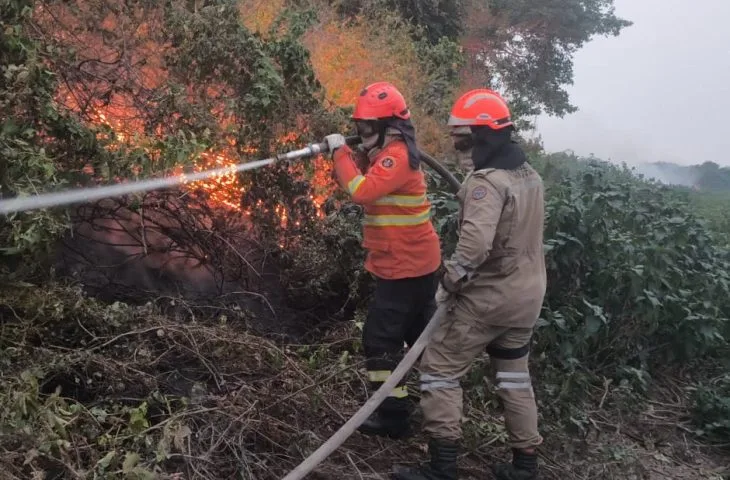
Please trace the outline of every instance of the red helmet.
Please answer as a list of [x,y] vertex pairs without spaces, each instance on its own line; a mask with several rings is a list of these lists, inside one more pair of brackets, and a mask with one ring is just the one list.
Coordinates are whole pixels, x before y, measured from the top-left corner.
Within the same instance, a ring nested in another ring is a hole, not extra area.
[[495,91],[488,89],[475,89],[464,94],[454,104],[448,123],[451,126],[487,126],[494,130],[502,129],[513,125],[509,109],[504,99]]
[[377,82],[366,87],[362,90],[358,99],[352,118],[355,120],[375,120],[384,118],[397,117],[405,120],[410,118],[410,113],[405,100],[403,96],[396,87],[387,82]]

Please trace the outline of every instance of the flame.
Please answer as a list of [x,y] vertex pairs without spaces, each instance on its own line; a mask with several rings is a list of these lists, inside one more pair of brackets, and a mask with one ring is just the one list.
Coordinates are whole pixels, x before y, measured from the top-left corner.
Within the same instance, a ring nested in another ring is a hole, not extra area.
[[[154,145],[174,131],[177,117],[160,119],[155,117],[157,98],[163,98],[169,74],[164,63],[165,55],[171,51],[171,45],[162,43],[154,36],[162,27],[161,14],[153,9],[124,7],[107,13],[99,23],[87,21],[97,15],[95,4],[79,0],[71,4],[38,4],[33,13],[35,21],[59,44],[76,50],[78,77],[63,78],[55,94],[55,101],[66,110],[75,113],[88,124],[97,127],[96,137],[110,152],[128,148],[143,150],[153,163],[162,153]],[[202,97],[210,103],[210,112],[218,123],[221,141],[192,160],[194,172],[223,168],[225,172],[207,180],[191,182],[186,179],[182,165],[175,166],[168,174],[181,176],[184,190],[191,194],[204,194],[210,206],[250,216],[253,208],[262,209],[261,201],[254,206],[241,205],[246,189],[234,166],[259,153],[253,145],[239,145],[236,139],[223,133],[234,129],[242,123],[226,110],[226,100],[235,94],[229,87],[222,85],[186,85],[186,99],[193,105]],[[330,177],[331,168],[322,156],[310,160],[314,165],[313,174],[300,165],[291,168],[291,174],[309,177],[312,188],[309,197],[318,218],[324,217],[322,206],[335,187]],[[266,8],[247,16],[247,22],[255,22],[257,30],[265,30],[271,26],[278,10],[274,6],[283,0],[251,0],[259,6],[266,4]],[[276,138],[277,150],[295,146],[307,130],[297,117],[297,131],[281,131]],[[284,229],[301,226],[299,221],[291,222],[292,214],[285,205],[277,205],[273,211]],[[77,170],[101,182],[98,169],[88,162]],[[143,170],[142,165],[130,165],[130,176],[139,176]],[[115,181],[124,181],[116,176]]]
[[232,210],[241,211],[242,208],[240,199],[245,189],[240,184],[235,168],[236,162],[224,152],[215,153],[217,152],[208,151],[201,154],[201,161],[196,162],[194,169],[198,172],[200,171],[219,168],[228,168],[230,172],[217,175],[210,179],[189,184],[188,187],[191,190],[201,189],[208,194],[209,201],[213,206],[226,207]]

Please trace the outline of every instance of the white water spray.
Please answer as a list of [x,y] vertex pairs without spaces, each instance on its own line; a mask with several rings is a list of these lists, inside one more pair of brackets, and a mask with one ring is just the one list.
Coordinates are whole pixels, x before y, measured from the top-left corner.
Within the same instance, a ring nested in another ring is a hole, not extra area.
[[0,214],[7,214],[42,208],[62,206],[82,202],[87,202],[134,193],[150,191],[163,188],[175,187],[179,185],[223,175],[257,169],[282,160],[291,160],[315,155],[329,151],[329,146],[325,143],[311,144],[304,148],[278,155],[271,158],[188,174],[184,174],[163,178],[143,180],[115,185],[111,185],[93,188],[83,188],[26,197],[19,197],[0,201]]

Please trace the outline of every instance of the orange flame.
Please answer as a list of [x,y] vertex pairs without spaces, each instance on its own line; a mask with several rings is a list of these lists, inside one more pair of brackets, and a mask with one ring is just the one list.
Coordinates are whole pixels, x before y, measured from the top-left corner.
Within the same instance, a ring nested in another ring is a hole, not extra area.
[[[155,40],[155,31],[162,27],[160,15],[139,9],[123,9],[108,13],[99,24],[92,24],[83,20],[95,16],[94,7],[82,1],[76,1],[73,8],[64,4],[40,4],[34,11],[35,19],[54,41],[77,50],[80,77],[63,79],[55,95],[56,102],[69,111],[79,114],[87,123],[100,127],[96,137],[109,151],[118,151],[123,148],[142,149],[153,162],[162,154],[154,145],[178,118],[151,119],[147,112],[155,108],[154,98],[162,98],[165,87],[169,74],[164,63],[165,54],[173,47]],[[250,215],[252,208],[263,208],[260,203],[255,206],[242,206],[245,188],[234,166],[246,160],[239,155],[252,156],[259,153],[254,146],[238,145],[234,138],[224,136],[219,145],[204,152],[193,160],[193,171],[226,168],[226,172],[206,180],[184,183],[183,188],[192,193],[204,193],[210,206]],[[313,168],[309,173],[301,162],[290,169],[292,174],[309,178],[312,189],[309,197],[318,218],[324,217],[323,204],[336,187],[331,179],[331,165],[320,156],[310,160]],[[191,103],[204,96],[211,104],[211,113],[217,120],[221,135],[241,122],[226,110],[224,102],[234,94],[226,85],[187,85],[186,96]],[[298,117],[298,131],[282,131],[276,139],[277,146],[295,148],[306,128]],[[298,220],[290,224],[292,215],[285,205],[277,205],[272,212],[278,217],[283,228],[300,226]],[[89,162],[78,170],[92,177],[99,174]],[[142,165],[132,165],[129,172],[136,177],[142,173]],[[259,28],[269,27],[274,18],[262,17]],[[169,174],[183,176],[183,166],[177,165]],[[130,39],[120,42],[120,32],[130,35]],[[266,16],[276,10],[268,7]]]

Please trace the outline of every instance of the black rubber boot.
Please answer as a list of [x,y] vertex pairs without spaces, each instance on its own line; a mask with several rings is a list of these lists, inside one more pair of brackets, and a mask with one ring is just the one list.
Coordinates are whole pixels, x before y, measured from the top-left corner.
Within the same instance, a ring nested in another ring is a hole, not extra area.
[[402,412],[390,412],[377,410],[358,427],[358,431],[365,435],[373,435],[399,439],[405,438],[411,435],[411,431],[409,419],[409,414]]
[[417,467],[407,467],[399,465],[394,465],[394,472],[391,477],[394,480],[457,480],[457,459],[459,448],[458,443],[447,440],[432,439],[429,443],[429,451],[431,458],[430,463]]
[[369,435],[374,435],[398,439],[402,439],[411,435],[410,418],[413,409],[413,405],[408,397],[400,398],[388,397],[383,402],[369,418],[364,421],[358,429],[362,434]]
[[537,453],[527,453],[518,449],[513,449],[513,459],[512,463],[504,464],[495,464],[490,467],[497,480],[538,480],[538,458]]

